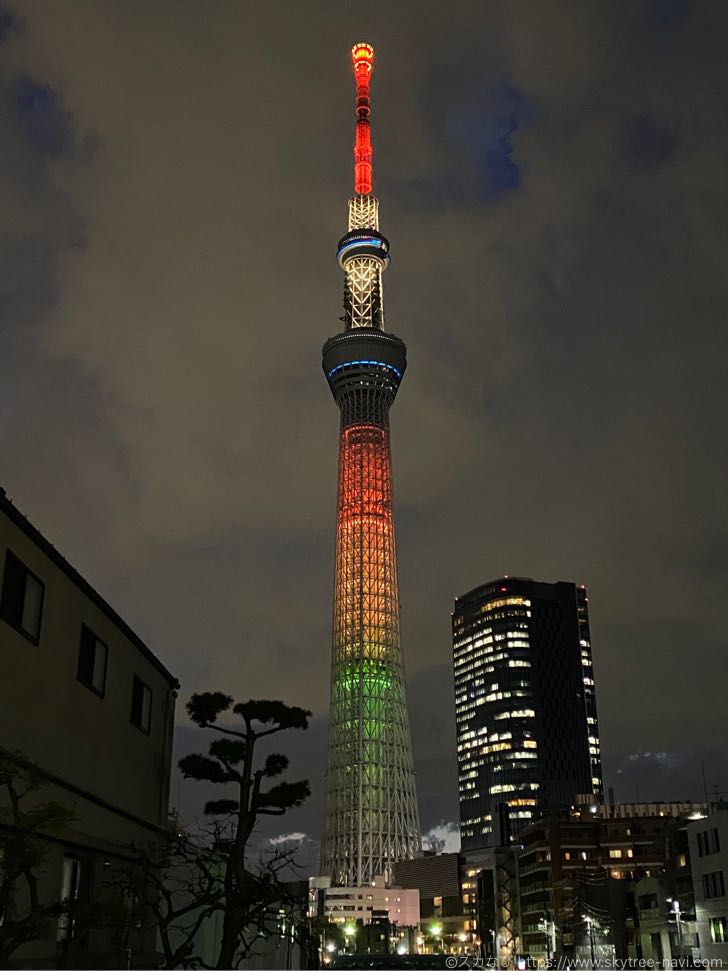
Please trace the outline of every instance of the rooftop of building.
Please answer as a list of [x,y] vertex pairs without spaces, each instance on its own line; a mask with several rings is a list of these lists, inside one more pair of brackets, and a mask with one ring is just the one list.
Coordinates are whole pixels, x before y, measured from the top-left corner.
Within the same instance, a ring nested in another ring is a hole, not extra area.
[[585,592],[585,586],[571,581],[541,581],[528,577],[509,575],[504,575],[477,586],[466,592],[454,598],[456,607],[462,602],[498,597],[504,594],[513,593],[523,593],[525,589],[530,589],[535,594],[540,593],[546,596],[550,590],[552,597],[557,588],[568,587],[573,587]]
[[637,821],[659,820],[665,822],[685,822],[705,818],[707,810],[705,803],[688,800],[660,802],[601,804],[593,803],[544,813],[529,824],[523,831],[520,838],[525,844],[532,835],[548,827],[557,826],[562,829],[567,829],[571,826],[622,824],[626,826]]
[[0,510],[84,593],[107,617],[119,630],[166,679],[173,688],[180,688],[179,682],[136,633],[110,605],[61,554],[53,545],[28,519],[14,504],[8,497],[4,488],[0,487]]

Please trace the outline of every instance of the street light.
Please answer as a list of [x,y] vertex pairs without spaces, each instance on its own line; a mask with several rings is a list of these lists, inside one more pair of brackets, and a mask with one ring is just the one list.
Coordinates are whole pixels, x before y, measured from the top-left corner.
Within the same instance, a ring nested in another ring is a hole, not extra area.
[[354,953],[353,946],[357,928],[355,924],[349,923],[344,925],[343,930],[346,939],[347,947],[352,948],[352,953]]
[[442,936],[443,932],[443,925],[436,922],[430,925],[430,932],[433,937],[439,937],[442,951],[444,952],[444,941]]
[[672,904],[671,913],[675,915],[678,956],[681,956],[682,952],[682,941],[681,918],[681,913],[679,900],[671,898],[667,898],[667,902]]

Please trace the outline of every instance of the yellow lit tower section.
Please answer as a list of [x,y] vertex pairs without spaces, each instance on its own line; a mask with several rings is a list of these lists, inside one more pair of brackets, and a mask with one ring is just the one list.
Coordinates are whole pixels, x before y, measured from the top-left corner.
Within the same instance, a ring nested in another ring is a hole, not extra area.
[[338,261],[345,275],[344,331],[329,339],[323,347],[323,368],[341,414],[339,459],[327,797],[321,869],[336,885],[367,886],[382,874],[387,879],[396,860],[412,858],[421,846],[400,636],[389,425],[389,409],[395,398],[406,366],[406,347],[399,338],[384,331],[382,275],[389,262],[389,243],[379,230],[378,200],[372,195],[372,161],[369,88],[374,56],[372,46],[359,42],[352,51],[356,90],[356,131],[354,151],[354,196],[349,200],[348,231],[338,244]]

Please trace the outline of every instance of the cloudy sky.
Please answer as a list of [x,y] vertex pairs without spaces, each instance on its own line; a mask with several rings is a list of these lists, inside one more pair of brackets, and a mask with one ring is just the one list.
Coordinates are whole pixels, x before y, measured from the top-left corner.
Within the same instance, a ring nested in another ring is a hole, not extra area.
[[[310,776],[315,796],[289,823],[314,855],[320,823],[329,667],[338,417],[320,367],[320,344],[340,328],[342,277],[334,256],[350,190],[354,93],[348,50],[357,39],[374,43],[375,188],[394,259],[385,279],[388,326],[408,343],[409,367],[392,418],[403,632],[423,826],[447,828],[457,813],[449,621],[453,597],[502,573],[588,584],[606,782],[621,799],[700,796],[702,757],[709,785],[728,789],[726,663],[728,570],[726,369],[728,365],[728,71],[725,58],[728,4],[674,0],[473,2],[372,4],[179,0],[3,0],[0,9],[0,480],[10,497],[137,630],[181,681],[179,752],[201,744],[185,725],[184,701],[196,690],[223,689],[238,697],[276,697],[314,710],[312,729],[289,743],[294,774]],[[174,782],[173,798],[185,814],[200,810],[195,784]]]

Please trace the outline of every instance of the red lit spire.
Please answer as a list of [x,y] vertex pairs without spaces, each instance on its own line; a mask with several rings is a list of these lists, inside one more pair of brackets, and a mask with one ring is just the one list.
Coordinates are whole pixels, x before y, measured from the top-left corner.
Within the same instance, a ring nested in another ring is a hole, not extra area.
[[356,100],[356,112],[357,118],[354,151],[354,186],[356,194],[368,194],[372,192],[372,154],[370,120],[370,93],[369,88],[374,56],[373,47],[367,43],[359,42],[352,49],[352,57],[357,91]]

